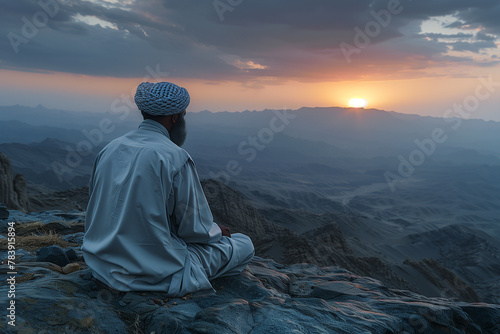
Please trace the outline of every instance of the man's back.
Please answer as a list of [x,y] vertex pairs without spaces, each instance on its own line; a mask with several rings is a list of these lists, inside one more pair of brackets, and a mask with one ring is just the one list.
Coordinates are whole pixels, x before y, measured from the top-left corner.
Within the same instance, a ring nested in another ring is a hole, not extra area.
[[169,140],[154,121],[144,121],[141,127],[111,142],[101,151],[96,160],[90,184],[90,198],[87,213],[85,241],[82,249],[87,263],[97,272],[98,278],[114,287],[123,286],[120,290],[151,290],[153,285],[156,290],[166,290],[161,281],[183,268],[187,255],[186,242],[178,237],[175,232],[176,227],[171,220],[175,206],[174,199],[174,177],[190,158],[188,154]]

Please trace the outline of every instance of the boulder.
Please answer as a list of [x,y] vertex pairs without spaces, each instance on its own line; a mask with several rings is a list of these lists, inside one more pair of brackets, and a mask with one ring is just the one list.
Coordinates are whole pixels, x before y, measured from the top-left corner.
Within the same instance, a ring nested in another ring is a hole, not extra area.
[[70,263],[68,264],[62,268],[62,272],[65,274],[67,274],[80,270],[80,265],[77,263]]
[[4,203],[7,208],[16,210],[27,211],[29,210],[29,203],[26,190],[26,181],[23,175],[18,174],[14,176],[11,161],[6,155],[0,152],[0,202]]
[[70,263],[70,261],[64,250],[59,246],[54,245],[46,247],[40,248],[37,252],[37,262],[50,262],[58,265],[62,267]]
[[75,250],[71,248],[68,248],[64,250],[64,254],[65,253],[67,257],[70,262],[74,262],[74,261],[78,260],[78,256]]

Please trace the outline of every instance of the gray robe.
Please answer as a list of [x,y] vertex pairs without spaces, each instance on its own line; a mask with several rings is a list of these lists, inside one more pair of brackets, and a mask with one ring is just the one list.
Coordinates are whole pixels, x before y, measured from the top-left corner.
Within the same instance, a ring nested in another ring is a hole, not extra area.
[[222,237],[221,230],[214,221],[200,183],[194,163],[188,153],[170,140],[168,132],[160,123],[145,119],[137,129],[110,142],[97,156],[89,185],[90,199],[87,210],[84,241],[82,247],[85,261],[99,280],[120,291],[163,291],[173,296],[179,296],[189,292],[212,288],[208,278],[224,274],[218,268],[226,268],[228,272],[233,268],[248,263],[253,255],[253,246],[249,238],[241,234],[233,234],[233,238]]

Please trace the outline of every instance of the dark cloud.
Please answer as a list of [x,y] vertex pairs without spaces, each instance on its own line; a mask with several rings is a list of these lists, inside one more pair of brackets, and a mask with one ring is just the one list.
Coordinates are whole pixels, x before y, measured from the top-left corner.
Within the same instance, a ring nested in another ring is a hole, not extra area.
[[477,33],[475,37],[477,40],[484,41],[494,41],[498,38],[496,36],[487,34],[480,32],[478,33]]
[[[231,76],[235,69],[218,58],[218,53],[212,49],[198,47],[192,39],[175,32],[178,28],[164,22],[147,19],[148,13],[136,14],[118,8],[107,8],[85,1],[72,1],[70,6],[61,5],[56,15],[50,18],[46,26],[36,27],[36,34],[23,34],[24,18],[33,24],[33,15],[45,11],[34,1],[16,1],[16,5],[3,6],[0,13],[1,35],[7,37],[0,40],[0,64],[3,68],[22,69],[39,69],[93,75],[127,77],[147,75],[146,66],[162,65],[162,70],[182,76],[209,76],[215,70]],[[116,25],[117,29],[89,25],[74,19],[75,14],[96,17]],[[17,54],[9,38],[9,33],[15,33],[15,41],[25,40],[17,45]]]
[[461,42],[447,43],[447,45],[450,45],[454,51],[468,51],[476,53],[478,53],[484,49],[491,49],[491,48],[495,49],[497,48],[496,44],[492,41],[481,41],[477,42]]
[[474,36],[474,34],[468,34],[462,33],[452,34],[432,33],[425,33],[427,34],[423,34],[423,36],[428,37],[432,39],[456,39],[473,38]]
[[[399,13],[386,17],[388,4],[397,0],[310,0],[242,1],[240,5],[227,7],[225,13],[217,12],[213,1],[177,0],[159,0],[137,1],[129,5],[113,5],[88,1],[66,0],[60,5],[56,15],[50,18],[47,26],[41,27],[35,36],[19,46],[19,53],[15,52],[7,35],[12,32],[22,37],[23,17],[33,22],[33,15],[43,10],[35,0],[0,0],[0,34],[5,37],[0,40],[0,67],[23,70],[45,70],[119,77],[144,76],[146,66],[161,65],[162,70],[170,72],[172,76],[199,78],[211,81],[234,80],[245,82],[264,77],[272,77],[281,80],[295,79],[304,81],[335,80],[366,76],[367,72],[379,78],[420,73],[427,67],[450,64],[457,62],[473,64],[472,58],[453,58],[445,55],[449,44],[455,50],[476,52],[493,47],[499,28],[498,17],[500,10],[497,0],[422,0],[418,1],[400,0]],[[453,25],[462,27],[482,25],[485,31],[475,34],[475,42],[465,42],[459,38],[472,38],[472,34],[443,35],[439,34],[419,34],[420,23],[428,18],[441,15],[453,15],[458,19]],[[381,19],[390,21],[371,37],[367,45],[352,54],[352,62],[348,64],[340,47],[344,42],[355,47],[356,28],[363,31],[372,23]],[[76,15],[95,17],[112,24],[113,28],[90,25],[74,19]],[[441,43],[438,38],[457,38],[456,43]]]
[[465,23],[465,25],[469,25],[473,27],[480,27],[484,28],[485,32],[491,34],[500,35],[500,20],[498,19],[500,14],[500,3],[497,1],[477,1],[478,5],[483,3],[487,3],[489,5],[486,7],[476,6],[472,6],[458,13],[457,17]]

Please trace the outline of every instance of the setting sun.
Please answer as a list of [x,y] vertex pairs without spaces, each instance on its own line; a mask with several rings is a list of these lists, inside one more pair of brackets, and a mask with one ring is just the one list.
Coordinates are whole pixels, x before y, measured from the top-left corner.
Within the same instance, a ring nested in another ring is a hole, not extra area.
[[367,103],[368,102],[364,99],[360,98],[353,98],[349,100],[349,107],[354,108],[362,108],[366,107]]

